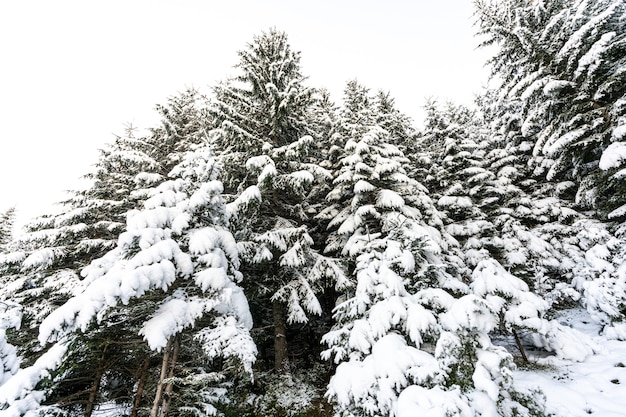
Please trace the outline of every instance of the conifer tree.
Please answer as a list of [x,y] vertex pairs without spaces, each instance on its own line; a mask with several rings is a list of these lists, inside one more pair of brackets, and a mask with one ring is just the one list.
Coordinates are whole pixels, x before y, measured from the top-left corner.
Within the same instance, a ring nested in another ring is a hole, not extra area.
[[570,243],[569,247],[574,246],[576,250],[572,251],[573,265],[573,279],[571,284],[574,290],[580,294],[580,302],[587,310],[594,321],[601,325],[601,333],[613,339],[626,340],[626,282],[624,258],[624,225],[617,227],[616,232],[612,233],[605,223],[591,219],[581,219],[575,225],[578,232],[573,238],[574,242]]
[[411,118],[398,109],[395,101],[390,92],[385,92],[380,90],[373,96],[373,106],[376,123],[390,134],[390,143],[398,146],[407,155],[407,147],[414,143],[416,134]]
[[287,336],[288,324],[308,322],[308,314],[321,314],[321,306],[317,296],[321,290],[324,276],[330,274],[333,278],[342,272],[329,260],[313,249],[313,242],[307,226],[315,214],[314,203],[310,199],[316,195],[316,184],[323,184],[329,177],[329,173],[319,166],[315,156],[314,129],[309,123],[313,120],[312,89],[304,86],[305,79],[300,70],[300,54],[292,50],[284,33],[272,29],[254,38],[245,50],[239,52],[239,76],[215,88],[215,99],[210,111],[218,127],[212,133],[213,142],[226,171],[224,175],[227,191],[235,194],[237,198],[232,204],[236,213],[233,225],[238,240],[242,241],[242,271],[252,278],[244,283],[249,294],[253,294],[256,302],[253,306],[261,324],[271,322],[274,329],[274,368],[278,373],[287,370]]
[[[347,300],[338,305],[335,311],[336,327],[323,338],[329,349],[324,354],[325,358],[334,357],[335,363],[340,363],[329,385],[328,397],[337,403],[336,409],[339,415],[367,414],[372,415],[391,415],[394,405],[394,397],[388,391],[403,380],[408,382],[406,376],[412,366],[420,365],[417,346],[407,345],[402,335],[408,335],[413,344],[419,345],[422,335],[433,323],[428,320],[429,316],[406,289],[405,277],[415,273],[425,280],[433,280],[435,254],[441,249],[429,238],[428,227],[421,222],[419,211],[404,202],[416,185],[402,170],[403,155],[396,147],[385,142],[388,133],[379,127],[372,126],[360,139],[348,138],[341,169],[335,180],[335,187],[328,196],[333,205],[325,214],[334,216],[328,225],[336,231],[336,238],[329,243],[327,250],[338,251],[352,261],[356,283],[353,290],[347,292]],[[386,360],[387,365],[397,370],[393,380],[387,381],[372,365],[391,351],[395,351],[393,366]],[[420,315],[423,326],[413,330],[411,325]],[[350,131],[354,136],[368,125],[358,128],[355,124]],[[356,381],[365,390],[357,391]],[[433,376],[427,375],[421,383]]]
[[[249,373],[257,351],[249,335],[252,322],[245,296],[237,283],[243,278],[237,269],[239,263],[237,245],[229,231],[226,207],[221,197],[222,185],[217,179],[219,170],[205,148],[191,153],[172,172],[172,179],[151,190],[142,210],[136,210],[129,213],[125,232],[120,235],[117,247],[85,269],[85,288],[46,318],[41,325],[39,339],[42,344],[57,341],[57,345],[68,346],[75,331],[87,331],[96,318],[101,325],[115,327],[111,319],[137,321],[141,323],[139,331],[152,351],[162,352],[160,375],[153,385],[151,416],[165,416],[171,409],[192,405],[177,403],[175,385],[191,382],[191,390],[198,390],[195,402],[210,397],[211,384],[218,379],[221,371],[205,364],[222,357],[226,365],[239,363],[244,371]],[[177,373],[180,358],[192,338],[201,347],[202,355],[195,358],[196,373],[187,376]],[[142,405],[145,386],[139,383],[132,408]],[[214,405],[206,404],[199,409],[210,410]]]
[[[498,104],[503,107],[512,105],[517,108],[516,122],[504,126],[502,132],[516,149],[500,147],[507,154],[525,154],[525,165],[531,168],[527,183],[532,190],[530,204],[524,204],[517,212],[536,213],[528,218],[536,228],[535,236],[541,236],[560,252],[568,255],[559,262],[562,268],[552,271],[552,277],[565,277],[567,285],[557,279],[547,279],[547,287],[556,289],[555,294],[569,292],[591,311],[594,316],[609,329],[623,321],[623,314],[609,308],[607,304],[621,305],[623,297],[621,279],[611,271],[619,270],[612,264],[607,271],[606,261],[621,250],[613,242],[620,241],[606,235],[612,226],[599,226],[584,216],[569,213],[555,198],[567,198],[583,209],[591,209],[592,218],[600,216],[613,222],[613,230],[620,230],[623,214],[624,188],[621,180],[622,160],[621,146],[624,120],[624,46],[626,7],[623,2],[607,0],[589,3],[585,1],[531,2],[512,1],[499,4],[492,2],[478,2],[478,15],[481,31],[498,49],[492,61],[494,73],[504,80]],[[601,299],[612,299],[613,303],[602,303]],[[568,228],[561,225],[563,221],[572,225]]]
[[[455,251],[451,239],[447,238],[437,210],[421,185],[406,175],[403,166],[406,160],[397,147],[387,143],[388,133],[374,124],[360,138],[348,138],[342,163],[329,198],[332,204],[323,215],[333,216],[329,225],[335,232],[335,238],[329,242],[329,250],[339,251],[352,261],[355,283],[353,287],[346,287],[345,301],[340,301],[335,310],[336,325],[323,339],[329,348],[324,354],[324,358],[333,358],[338,367],[329,384],[327,396],[335,405],[337,415],[346,416],[361,415],[410,416],[436,409],[451,415],[470,415],[474,412],[517,413],[521,415],[542,415],[540,398],[521,399],[511,383],[512,358],[506,351],[491,344],[488,334],[497,326],[498,321],[483,298],[468,293],[470,288],[461,281],[461,268],[454,268]],[[354,127],[352,133],[365,130]]]
[[429,100],[426,104],[427,115],[418,148],[426,157],[428,171],[426,179],[430,192],[439,210],[443,213],[447,231],[460,243],[463,249],[465,265],[471,268],[475,267],[478,261],[485,258],[487,251],[484,239],[494,234],[494,226],[480,207],[480,193],[477,192],[482,184],[494,178],[493,174],[484,167],[485,141],[481,131],[481,127],[475,112],[464,106],[460,106],[450,102],[446,103],[443,108],[433,100]]
[[612,218],[620,218],[615,211],[623,205],[623,181],[614,176],[619,167],[619,163],[606,173],[597,168],[601,158],[612,158],[623,139],[624,100],[626,92],[623,81],[626,62],[624,46],[626,7],[621,0],[606,0],[593,2],[573,1],[538,1],[478,2],[478,18],[480,33],[487,36],[486,44],[498,44],[498,49],[492,61],[494,73],[503,79],[503,97],[518,99],[522,101],[521,126],[522,134],[531,141],[533,154],[531,162],[536,171],[555,183],[572,181],[578,185],[575,202],[584,207],[597,208],[604,214],[612,213]]
[[8,251],[7,245],[11,242],[13,235],[13,230],[15,219],[15,208],[13,207],[8,209],[4,212],[0,214],[0,253]]
[[6,336],[6,330],[13,328],[18,328],[21,324],[21,306],[13,302],[7,300],[1,302],[0,307],[0,387],[13,375],[17,372],[20,364],[16,348],[7,341]]
[[22,305],[24,309],[22,326],[17,336],[27,361],[34,348],[33,341],[37,339],[34,333],[44,317],[78,291],[82,286],[79,275],[80,270],[115,246],[118,235],[124,230],[124,213],[137,205],[138,197],[132,194],[136,190],[145,187],[161,176],[153,174],[154,162],[143,150],[145,138],[136,138],[133,130],[129,129],[124,136],[119,136],[103,150],[93,172],[85,176],[93,183],[86,190],[76,191],[63,204],[63,209],[59,214],[42,216],[28,223],[25,233],[15,241],[15,250],[0,259],[3,280],[11,285],[4,287],[2,298],[14,300]]
[[[24,307],[23,322],[19,332],[14,332],[16,340],[25,356],[24,366],[30,364],[40,350],[34,342],[36,338],[35,331],[43,318],[73,295],[82,290],[84,283],[80,281],[79,274],[84,267],[116,246],[118,237],[126,228],[126,212],[140,206],[146,197],[146,190],[162,182],[173,165],[181,159],[181,154],[206,139],[206,131],[202,125],[201,98],[197,92],[191,90],[169,99],[166,105],[156,106],[161,118],[161,125],[141,137],[132,127],[100,151],[100,157],[92,172],[84,176],[91,184],[84,190],[71,192],[69,199],[63,202],[61,214],[44,216],[27,225],[27,232],[15,243],[19,250],[6,255],[0,261],[4,280],[11,283],[2,296],[20,302]],[[104,326],[88,330],[89,334],[73,337],[68,355],[75,365],[63,370],[67,375],[51,391],[49,397],[70,404],[81,404],[89,415],[95,400],[102,375],[112,367],[137,369],[141,367],[141,339],[133,341],[139,347],[137,355],[131,357],[116,349],[119,345],[115,331],[111,332]],[[132,377],[124,372],[116,374],[116,380]],[[120,358],[127,358],[130,362],[121,365]],[[126,394],[110,392],[113,397]]]

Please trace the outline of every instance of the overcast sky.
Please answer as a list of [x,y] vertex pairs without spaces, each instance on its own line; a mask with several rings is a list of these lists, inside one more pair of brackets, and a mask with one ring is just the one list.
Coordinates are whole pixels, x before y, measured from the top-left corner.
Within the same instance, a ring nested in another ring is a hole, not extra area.
[[272,26],[287,32],[292,48],[302,52],[302,67],[311,85],[326,87],[338,102],[346,81],[356,78],[370,88],[390,91],[400,109],[419,122],[425,97],[431,96],[468,103],[486,81],[485,52],[476,50],[471,0],[340,0],[292,1],[109,0],[103,1],[21,0],[0,2],[0,211],[17,205],[19,225],[38,215],[54,211],[52,204],[64,198],[64,190],[80,187],[79,177],[90,171],[98,156],[97,152],[129,123],[141,128],[150,127],[155,121],[154,105],[191,86],[207,92],[215,82],[233,74],[238,52],[256,35]]

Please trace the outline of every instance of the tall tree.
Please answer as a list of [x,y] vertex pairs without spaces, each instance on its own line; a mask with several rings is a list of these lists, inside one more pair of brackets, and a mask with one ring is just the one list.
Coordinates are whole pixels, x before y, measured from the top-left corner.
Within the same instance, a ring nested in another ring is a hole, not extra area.
[[[494,316],[487,303],[479,297],[467,294],[471,288],[461,281],[460,269],[447,259],[455,252],[440,222],[437,211],[422,185],[407,176],[403,166],[407,160],[398,148],[388,142],[389,133],[373,124],[363,135],[349,138],[333,190],[329,194],[330,207],[324,214],[331,216],[330,227],[336,232],[327,249],[340,252],[352,261],[355,285],[345,289],[345,293],[335,310],[336,325],[323,339],[329,348],[324,354],[324,358],[333,358],[338,367],[328,386],[327,396],[336,406],[337,414],[343,416],[363,415],[406,416],[424,413],[431,407],[452,415],[470,413],[472,399],[484,398],[478,414],[491,409],[511,413],[515,411],[538,416],[542,408],[537,398],[528,398],[521,404],[511,398],[515,393],[510,375],[511,357],[502,349],[491,345],[488,334],[496,325],[497,319],[481,319]],[[458,317],[468,317],[467,322],[459,321]],[[499,364],[497,368],[490,365],[493,360]],[[366,127],[351,132],[363,131]]]
[[15,208],[13,207],[8,209],[4,212],[0,214],[0,253],[8,251],[7,247],[13,237],[13,229],[15,221]]
[[[626,6],[624,2],[607,0],[592,2],[575,0],[526,2],[514,0],[505,2],[478,2],[478,19],[481,33],[487,36],[486,43],[498,45],[492,62],[494,74],[503,80],[498,103],[502,107],[516,108],[517,116],[513,123],[502,125],[507,144],[499,147],[508,158],[521,156],[525,166],[531,169],[521,176],[527,177],[525,190],[534,198],[516,211],[537,228],[536,236],[542,235],[549,244],[569,255],[559,264],[566,269],[577,266],[572,272],[564,274],[558,268],[550,275],[565,277],[580,296],[582,301],[603,324],[623,322],[623,315],[599,300],[603,298],[616,300],[613,304],[623,305],[623,286],[617,275],[607,270],[604,261],[621,251],[613,242],[620,242],[607,235],[606,227],[619,234],[625,217],[622,144],[626,93],[623,81],[626,67],[625,38]],[[612,226],[602,226],[579,215],[572,216],[555,197],[569,199],[595,217],[614,222]],[[552,219],[563,215],[573,222],[568,232]],[[613,264],[609,269],[615,271],[620,268]]]
[[[156,107],[161,119],[161,124],[141,136],[132,126],[102,150],[93,171],[84,177],[90,182],[86,189],[71,192],[59,214],[44,216],[31,222],[15,245],[18,250],[5,256],[0,262],[4,280],[12,284],[4,289],[3,297],[20,302],[24,308],[23,322],[19,332],[14,332],[14,337],[25,358],[24,367],[36,358],[39,350],[33,342],[36,338],[35,332],[42,319],[69,298],[82,290],[84,283],[80,281],[80,271],[92,261],[99,258],[116,246],[118,237],[126,228],[126,213],[141,206],[147,195],[146,190],[164,181],[168,173],[189,149],[206,141],[206,130],[203,125],[206,115],[202,114],[203,99],[194,89],[168,99],[167,103]],[[121,345],[115,334],[104,327],[89,330],[89,334],[73,337],[68,353],[75,365],[62,370],[68,376],[59,381],[50,394],[51,399],[86,408],[88,416],[95,398],[102,375],[114,367],[120,369],[141,367],[141,340],[133,340],[139,351],[133,358],[117,348]],[[132,378],[130,373],[119,372],[116,379]],[[123,392],[110,392],[111,398],[127,394]],[[129,319],[129,327],[138,325]],[[129,359],[124,365],[119,361]],[[139,364],[131,364],[138,359]]]
[[15,250],[0,260],[0,268],[3,272],[3,280],[12,284],[4,289],[3,298],[15,300],[24,307],[23,323],[18,336],[20,346],[30,349],[36,337],[33,333],[43,318],[81,288],[80,270],[115,246],[118,236],[125,228],[125,212],[137,206],[140,199],[132,193],[162,179],[152,170],[156,167],[154,161],[145,151],[145,138],[137,138],[133,129],[129,128],[125,135],[116,137],[115,141],[100,151],[100,157],[93,172],[85,176],[92,182],[87,189],[71,192],[70,197],[62,203],[63,208],[59,214],[45,215],[30,222],[26,227],[25,233],[15,240]]
[[322,289],[323,277],[329,274],[336,277],[340,270],[331,266],[332,261],[315,251],[308,226],[316,210],[310,199],[318,194],[316,185],[327,181],[329,173],[318,165],[314,152],[316,131],[309,123],[315,119],[313,113],[312,89],[304,86],[305,79],[300,70],[300,54],[291,49],[285,33],[272,29],[254,38],[247,48],[239,52],[240,60],[236,67],[241,72],[238,76],[218,86],[215,90],[215,99],[210,111],[218,127],[211,134],[219,158],[226,168],[225,179],[227,190],[238,196],[233,207],[249,210],[235,216],[234,226],[237,239],[243,241],[242,270],[248,276],[255,277],[243,283],[257,303],[252,306],[261,323],[271,322],[274,329],[274,370],[284,372],[287,368],[287,324],[308,322],[308,314],[321,314],[321,307],[317,295]]
[[[246,299],[237,283],[243,278],[237,268],[239,264],[237,245],[229,231],[226,207],[221,197],[222,185],[217,179],[219,170],[205,148],[189,154],[172,172],[172,179],[151,190],[142,210],[129,213],[126,230],[120,237],[116,248],[85,269],[85,288],[48,316],[41,325],[39,339],[42,344],[57,341],[62,344],[75,330],[87,331],[96,317],[102,325],[110,325],[111,314],[118,320],[128,314],[127,319],[141,322],[140,331],[151,350],[162,352],[161,371],[154,386],[151,416],[165,416],[171,409],[186,406],[177,402],[174,384],[181,383],[178,360],[191,336],[202,348],[203,355],[195,359],[197,372],[191,377],[211,383],[217,376],[208,363],[222,357],[226,364],[233,361],[241,364],[246,372],[250,372],[257,351],[249,335],[252,323]],[[117,307],[121,303],[129,307]]]
[[625,192],[618,173],[620,162],[603,173],[598,167],[602,155],[610,159],[623,141],[626,92],[624,77],[626,65],[625,42],[626,5],[620,0],[605,0],[591,2],[580,0],[546,1],[529,2],[518,0],[504,2],[478,1],[478,21],[481,33],[487,37],[486,44],[496,44],[498,48],[492,61],[494,74],[503,79],[503,97],[518,99],[522,101],[521,126],[523,135],[533,143],[531,164],[549,180],[555,182],[573,181],[577,184],[576,203],[582,206],[598,208],[605,216],[610,212],[613,219],[622,219],[623,213],[616,210],[623,206]]

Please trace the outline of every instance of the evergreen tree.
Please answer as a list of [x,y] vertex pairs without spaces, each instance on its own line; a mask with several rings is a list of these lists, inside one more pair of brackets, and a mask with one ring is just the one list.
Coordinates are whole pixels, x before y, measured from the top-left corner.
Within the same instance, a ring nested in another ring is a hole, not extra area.
[[504,349],[493,346],[488,335],[499,323],[487,303],[476,295],[465,295],[471,289],[460,280],[459,269],[450,266],[454,248],[441,229],[436,209],[421,185],[407,176],[403,168],[405,158],[397,148],[386,141],[388,132],[373,125],[359,140],[347,139],[342,166],[328,199],[335,204],[325,214],[334,214],[329,226],[336,231],[336,238],[329,243],[329,250],[337,250],[352,261],[356,283],[353,288],[347,288],[345,299],[335,309],[336,326],[322,339],[330,348],[323,353],[325,358],[333,358],[338,367],[329,384],[327,396],[335,405],[337,414],[343,416],[364,415],[409,416],[437,409],[450,415],[469,415],[488,412],[527,415],[541,415],[540,398],[522,398],[511,385],[512,358]]
[[20,364],[16,348],[7,341],[6,336],[6,330],[14,328],[19,328],[21,324],[21,305],[8,301],[3,301],[0,305],[0,358],[1,362],[0,373],[0,388],[13,375],[17,372]]
[[[498,104],[517,108],[517,120],[503,129],[509,144],[516,146],[517,155],[525,154],[526,166],[531,168],[527,184],[531,186],[534,199],[519,210],[536,214],[532,220],[537,230],[534,236],[541,236],[561,253],[567,253],[567,257],[560,262],[561,268],[537,276],[542,280],[548,275],[565,277],[568,285],[548,277],[545,287],[556,289],[556,294],[569,292],[591,311],[593,316],[610,329],[623,321],[623,314],[607,305],[621,305],[623,298],[621,279],[614,272],[620,268],[604,263],[614,254],[621,252],[619,241],[607,235],[606,226],[599,226],[579,215],[572,216],[555,197],[568,198],[584,209],[595,209],[598,213],[590,212],[592,217],[599,215],[615,222],[614,230],[620,230],[619,222],[623,221],[624,190],[621,171],[623,159],[621,149],[624,119],[624,46],[626,7],[623,2],[610,0],[594,2],[573,1],[531,2],[512,1],[499,4],[488,2],[478,2],[478,15],[481,32],[487,36],[487,43],[498,44],[498,49],[492,61],[494,73],[504,80]],[[560,221],[572,222],[572,227],[562,228]],[[510,156],[512,149],[500,148]],[[612,299],[613,303],[603,303],[601,299]]]
[[621,219],[618,209],[623,205],[625,192],[619,175],[615,177],[620,163],[603,173],[598,167],[601,158],[611,158],[622,142],[626,91],[624,86],[626,7],[621,0],[607,0],[591,2],[581,0],[524,2],[515,0],[504,2],[479,2],[477,15],[481,33],[487,36],[486,44],[495,44],[499,47],[492,61],[494,74],[503,79],[503,97],[518,99],[522,102],[521,124],[522,134],[533,143],[533,157],[530,161],[538,172],[557,183],[571,181],[577,184],[576,203],[584,207],[597,207],[603,214],[611,213],[611,217]]
[[592,219],[581,219],[575,225],[578,232],[573,238],[574,242],[570,243],[570,247],[575,246],[572,256],[574,264],[572,286],[580,295],[580,302],[587,310],[593,320],[601,325],[602,333],[608,337],[615,339],[626,340],[626,282],[624,260],[625,247],[624,242],[624,226],[618,227],[615,233],[611,233],[606,224]]
[[313,249],[313,242],[307,226],[315,214],[315,203],[311,200],[318,194],[316,184],[324,184],[330,174],[316,163],[314,141],[315,129],[308,124],[313,119],[312,90],[303,85],[305,79],[300,70],[300,54],[292,50],[284,33],[272,29],[255,37],[245,50],[239,52],[239,76],[215,88],[215,99],[210,111],[218,127],[212,132],[214,145],[226,169],[225,176],[228,191],[235,193],[237,198],[233,203],[235,213],[234,230],[243,247],[242,258],[244,275],[254,277],[244,283],[249,294],[254,294],[253,308],[261,326],[270,321],[274,329],[274,368],[278,373],[287,370],[287,336],[288,324],[307,323],[309,314],[322,314],[321,306],[317,296],[323,288],[324,276],[338,277],[341,273],[331,260],[322,256]]
[[0,259],[0,267],[4,283],[2,298],[16,301],[24,307],[23,322],[20,330],[16,335],[18,344],[22,349],[27,363],[31,363],[29,357],[38,351],[34,344],[37,328],[43,318],[82,288],[79,275],[80,270],[115,246],[118,235],[124,230],[125,212],[136,206],[138,199],[132,192],[144,187],[156,179],[153,173],[154,162],[142,149],[144,142],[143,138],[136,138],[133,130],[129,128],[126,135],[118,137],[102,151],[93,173],[86,176],[92,183],[86,190],[73,192],[70,198],[63,203],[64,210],[55,215],[46,215],[32,221],[26,227],[26,232],[15,241],[15,250]]
[[395,99],[391,96],[390,92],[378,91],[373,98],[373,106],[376,123],[390,134],[390,143],[398,146],[407,155],[408,146],[415,141],[416,132],[410,117],[400,111],[396,106]]
[[343,93],[343,104],[340,110],[339,131],[343,138],[342,149],[350,138],[355,139],[361,136],[372,126],[376,124],[376,114],[373,107],[373,100],[369,88],[361,84],[356,79],[348,81]]
[[485,258],[487,251],[484,239],[494,234],[494,226],[480,207],[478,190],[482,184],[494,178],[493,174],[484,167],[485,139],[475,112],[464,106],[459,106],[448,101],[442,109],[434,100],[429,100],[426,105],[427,115],[418,148],[425,155],[428,164],[426,182],[439,210],[443,213],[447,231],[460,243],[463,249],[465,264],[471,268],[475,267],[478,261]]
[[[87,331],[97,317],[99,324],[112,326],[111,321],[127,319],[141,322],[140,333],[152,351],[162,352],[160,376],[153,386],[153,402],[150,415],[165,416],[169,410],[192,405],[177,402],[176,387],[186,384],[195,394],[195,402],[202,403],[202,398],[211,398],[212,386],[222,371],[210,364],[219,358],[224,358],[225,370],[239,362],[248,374],[257,352],[249,334],[252,323],[245,296],[237,283],[243,278],[237,269],[239,263],[237,246],[228,229],[228,215],[221,195],[222,187],[217,178],[219,170],[206,149],[192,152],[172,171],[172,178],[151,191],[143,209],[129,212],[126,231],[120,235],[117,247],[85,269],[85,288],[48,316],[41,325],[39,339],[42,344],[52,341],[68,346],[74,331]],[[187,349],[186,343],[198,344],[203,354],[193,360],[194,373],[187,375],[177,373],[180,358]],[[134,411],[141,405],[146,385],[139,384],[132,407]],[[212,410],[212,404],[206,404],[197,410]],[[117,307],[120,302],[128,307]],[[188,402],[190,392],[185,397]]]
[[8,209],[4,212],[0,214],[0,253],[7,252],[7,246],[11,241],[13,237],[13,230],[15,219],[15,208],[13,207]]
[[[69,199],[63,202],[63,209],[60,214],[42,217],[30,223],[16,245],[20,250],[9,254],[0,261],[4,280],[12,284],[5,288],[3,298],[15,300],[24,306],[23,322],[20,331],[13,336],[25,357],[24,366],[30,364],[39,353],[34,333],[42,319],[58,306],[84,288],[78,273],[93,260],[97,259],[116,246],[118,237],[126,228],[126,212],[140,206],[146,197],[146,190],[163,181],[173,164],[180,160],[182,153],[206,140],[206,131],[201,124],[201,96],[192,90],[169,99],[166,105],[158,106],[157,110],[162,117],[161,126],[151,130],[148,135],[139,136],[132,127],[101,151],[93,172],[84,176],[91,184],[84,190],[72,192]],[[117,373],[114,380],[133,381],[132,373],[141,368],[144,356],[149,353],[142,348],[141,339],[133,340],[138,352],[130,356],[118,348],[120,343],[115,332],[125,332],[125,328],[110,331],[104,327],[89,330],[88,334],[73,337],[68,354],[73,365],[63,370],[67,375],[51,389],[49,397],[71,406],[84,407],[86,416],[90,414],[96,401],[95,394],[101,395],[98,389],[103,375],[113,367],[133,369],[132,371]],[[112,398],[127,395],[121,391],[108,393]],[[129,326],[137,325],[128,320]]]
[[212,126],[210,116],[208,112],[209,100],[196,89],[190,88],[181,93],[169,97],[166,104],[157,104],[156,109],[160,117],[159,125],[155,128],[150,129],[150,134],[148,139],[149,147],[149,154],[157,165],[155,171],[165,178],[173,168],[181,162],[186,152],[206,145],[209,139],[208,133]]

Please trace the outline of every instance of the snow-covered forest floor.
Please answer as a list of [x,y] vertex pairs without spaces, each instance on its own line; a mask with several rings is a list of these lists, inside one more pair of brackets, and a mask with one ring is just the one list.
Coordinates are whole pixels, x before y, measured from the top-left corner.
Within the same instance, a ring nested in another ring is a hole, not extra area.
[[623,417],[626,413],[626,342],[607,339],[599,334],[599,326],[593,322],[585,311],[578,309],[562,312],[559,321],[576,329],[591,337],[598,346],[599,352],[582,362],[563,361],[553,356],[546,356],[540,352],[528,352],[530,366],[521,366],[515,373],[515,381],[521,389],[539,389],[546,395],[546,410],[555,416],[579,417],[586,416],[611,417]]

